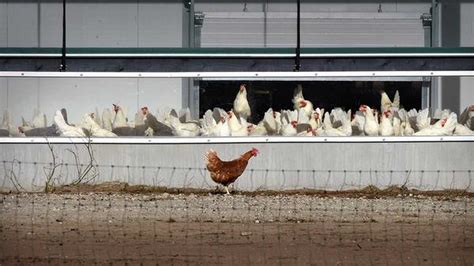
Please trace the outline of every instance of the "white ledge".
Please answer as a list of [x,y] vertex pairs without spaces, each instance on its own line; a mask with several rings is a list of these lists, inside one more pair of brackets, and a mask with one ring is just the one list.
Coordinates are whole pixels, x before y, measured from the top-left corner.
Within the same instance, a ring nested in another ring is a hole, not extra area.
[[205,144],[214,143],[212,144],[223,143],[399,143],[422,142],[474,142],[474,136],[409,136],[397,137],[393,136],[387,137],[378,136],[376,137],[362,136],[340,137],[295,137],[269,136],[267,137],[196,137],[192,138],[188,137],[155,137],[151,138],[143,137],[126,137],[104,138],[78,138],[56,137],[45,138],[43,137],[6,137],[0,138],[0,144],[45,144],[49,143],[60,144],[70,144],[74,143],[81,144],[87,143],[100,144]]
[[474,70],[462,71],[430,71],[425,71],[321,71],[317,72],[313,71],[307,71],[295,72],[291,71],[271,72],[184,72],[51,72],[33,71],[29,72],[15,71],[0,71],[0,77],[17,77],[21,78],[44,77],[71,78],[234,78],[235,80],[253,78],[276,78],[274,79],[288,78],[299,79],[297,78],[348,77],[431,77],[454,76],[474,76]]

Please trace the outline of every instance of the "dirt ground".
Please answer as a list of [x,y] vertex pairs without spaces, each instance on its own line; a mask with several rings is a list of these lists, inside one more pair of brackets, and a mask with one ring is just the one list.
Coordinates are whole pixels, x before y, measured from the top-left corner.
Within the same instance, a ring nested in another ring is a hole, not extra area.
[[430,198],[386,198],[380,199],[320,197],[308,195],[271,196],[225,195],[189,195],[161,193],[144,195],[88,192],[84,193],[38,194],[1,194],[0,214],[0,265],[23,264],[104,264],[215,265],[220,264],[237,265],[332,265],[336,264],[363,265],[410,265],[414,264],[431,265],[474,265],[474,203],[472,198],[459,197],[451,200],[442,200]]

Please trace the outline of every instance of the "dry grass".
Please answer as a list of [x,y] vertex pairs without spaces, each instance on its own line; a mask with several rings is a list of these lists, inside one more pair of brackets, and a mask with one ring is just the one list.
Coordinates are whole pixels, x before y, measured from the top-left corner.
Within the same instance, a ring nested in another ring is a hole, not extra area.
[[[413,189],[409,189],[403,186],[391,186],[383,190],[371,185],[359,190],[349,190],[335,191],[308,189],[288,190],[281,191],[271,190],[247,191],[233,191],[232,194],[251,196],[280,196],[303,195],[308,195],[320,197],[366,198],[370,199],[379,198],[408,197],[417,197],[421,198],[426,197],[435,198],[441,200],[451,200],[462,197],[474,198],[474,193],[462,190],[423,191]],[[55,187],[52,192],[57,194],[70,193],[89,193],[93,192],[104,193],[148,194],[158,194],[162,193],[175,194],[193,194],[197,195],[220,194],[224,193],[218,189],[173,188],[157,186],[133,185],[123,182],[105,182],[100,184],[87,184],[67,185]]]

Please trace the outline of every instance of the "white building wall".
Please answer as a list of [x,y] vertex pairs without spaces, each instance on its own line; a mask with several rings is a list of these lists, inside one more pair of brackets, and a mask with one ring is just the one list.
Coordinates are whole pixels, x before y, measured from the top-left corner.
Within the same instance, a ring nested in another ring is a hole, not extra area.
[[[347,3],[343,3],[336,1],[302,1],[301,6],[301,10],[304,12],[378,12],[380,3],[382,12],[426,12],[431,6],[431,1],[426,0],[422,2],[422,0],[412,3],[403,2],[399,3],[386,3],[386,1],[372,1],[347,1]],[[196,11],[203,12],[203,11],[214,12],[236,12],[243,11],[254,12],[260,12],[264,11],[265,5],[263,2],[267,2],[266,5],[267,11],[272,12],[296,12],[296,2],[286,1],[287,3],[283,1],[261,1],[261,3],[256,3],[256,1],[240,1],[240,3],[236,3],[231,1],[226,2],[222,1],[217,5],[215,1],[205,0],[201,0],[196,3],[195,7]]]
[[[422,23],[420,18],[422,13],[428,13],[431,6],[430,2],[414,3],[384,3],[379,6],[379,1],[359,3],[334,3],[315,1],[307,1],[301,5],[302,15],[302,21],[301,25],[302,37],[301,43],[302,47],[404,47],[424,46],[424,33]],[[196,11],[203,12],[205,16],[201,40],[202,47],[293,47],[296,43],[296,3],[273,2],[263,3],[235,3],[229,2],[217,4],[210,1],[201,1],[196,4]]]
[[[470,47],[474,47],[474,3],[469,3],[461,3],[461,20],[460,25],[461,29],[460,44],[461,46]],[[460,111],[464,110],[467,106],[474,105],[474,78],[470,77],[462,77],[460,80]]]
[[[31,119],[35,107],[47,114],[49,122],[55,110],[62,107],[67,107],[72,122],[77,122],[84,113],[94,111],[95,107],[110,108],[112,103],[119,103],[129,108],[129,117],[132,121],[138,107],[146,105],[155,111],[157,107],[167,106],[181,109],[186,103],[182,79],[41,79],[12,79],[0,78],[0,111],[9,108],[14,124],[20,124],[22,114],[27,120]],[[169,2],[154,2],[146,1],[140,3],[129,1],[68,1],[67,12],[67,46],[72,47],[183,47],[183,5],[181,1]],[[61,47],[62,33],[62,6],[59,2],[43,1],[39,4],[35,1],[0,1],[0,47]]]
[[[168,80],[156,79],[122,79],[118,80],[106,79],[83,80],[71,79],[42,79],[19,80],[0,78],[0,110],[10,109],[15,123],[19,123],[22,113],[21,109],[31,109],[38,107],[50,117],[54,109],[68,105],[72,120],[79,118],[82,113],[91,111],[96,105],[101,108],[110,107],[111,102],[118,102],[129,107],[130,113],[140,106],[147,105],[153,109],[163,105],[180,108],[185,104],[186,93],[181,79]],[[68,45],[86,47],[183,47],[184,15],[182,1],[141,1],[137,2],[127,1],[103,1],[68,1]],[[6,1],[0,0],[0,47],[59,47],[61,43],[61,22],[62,10],[59,2],[42,0],[38,2],[29,0]],[[418,2],[396,1],[389,3],[385,1],[360,1],[348,3],[325,1],[304,1],[301,8],[305,12],[378,12],[379,8],[384,12],[429,12],[431,1]],[[296,10],[296,4],[279,1],[267,1],[266,6],[263,2],[253,1],[222,1],[218,2],[208,0],[196,2],[196,11],[215,12],[241,12],[245,10],[249,12],[287,12]],[[461,1],[460,46],[474,46],[474,3]],[[474,78],[460,78],[460,101],[458,112],[474,102]],[[31,111],[26,111],[24,115],[29,119]],[[267,30],[279,25],[271,25]],[[259,31],[259,28],[247,29]],[[57,93],[51,88],[57,88]]]

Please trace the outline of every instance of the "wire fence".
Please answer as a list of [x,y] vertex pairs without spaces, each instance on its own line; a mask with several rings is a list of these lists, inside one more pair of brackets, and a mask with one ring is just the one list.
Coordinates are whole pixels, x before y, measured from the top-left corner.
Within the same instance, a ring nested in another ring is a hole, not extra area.
[[[2,161],[3,174],[0,178],[0,189],[18,192],[44,191],[45,187],[52,186],[59,188],[70,185],[91,185],[112,182],[122,182],[131,185],[140,185],[155,188],[188,190],[189,189],[208,190],[216,188],[216,184],[211,180],[205,167],[190,167],[134,165],[124,165],[114,164],[108,165],[80,163],[72,163],[32,162],[16,160],[7,161]],[[474,170],[361,170],[347,170],[313,169],[302,170],[286,169],[270,169],[248,168],[245,178],[239,178],[232,186],[236,191],[303,190],[333,191],[358,190],[371,186],[381,189],[400,187],[425,191],[454,190],[473,192]]]
[[474,177],[471,170],[448,169],[438,170],[351,170],[315,169],[260,168],[249,166],[245,175],[238,179],[227,196],[210,178],[205,167],[187,167],[168,165],[156,165],[118,162],[107,164],[67,154],[73,157],[66,161],[61,157],[41,156],[36,160],[1,160],[3,172],[0,176],[0,264],[57,264],[61,263],[84,264],[164,264],[168,265],[197,264],[267,264],[271,265],[320,264],[471,264],[474,260],[474,195],[471,184]]
[[72,193],[35,193],[5,194],[1,196],[1,225],[2,239],[0,246],[1,264],[20,263],[61,263],[102,264],[106,263],[215,264],[371,264],[468,264],[473,262],[474,224],[472,197],[458,196],[447,200],[418,196],[379,198],[350,198],[333,196],[297,195],[247,195],[144,193],[133,193],[76,192]]

